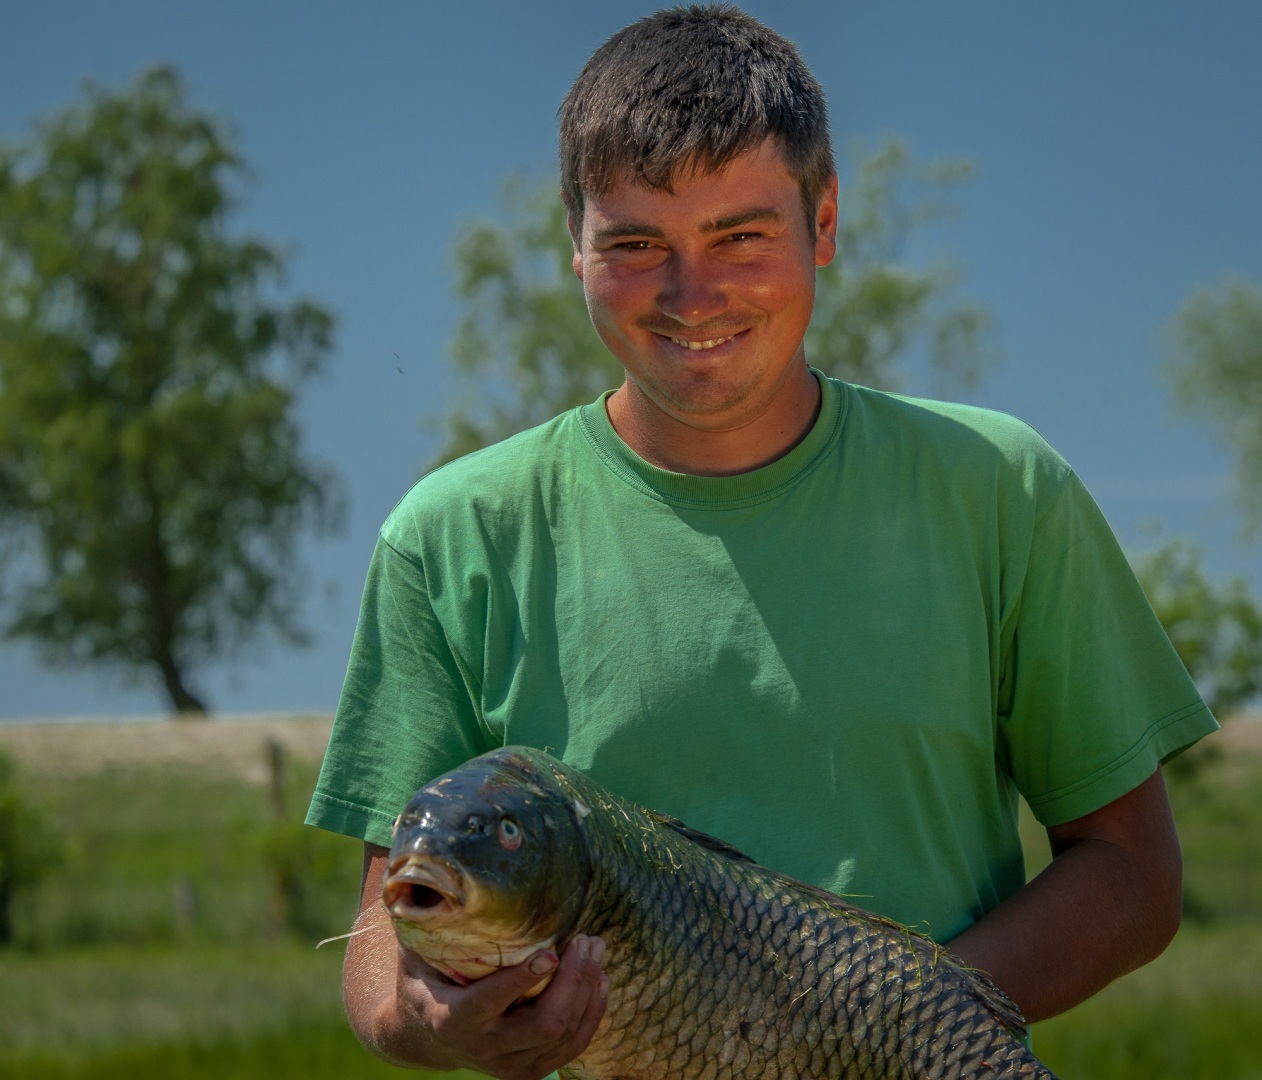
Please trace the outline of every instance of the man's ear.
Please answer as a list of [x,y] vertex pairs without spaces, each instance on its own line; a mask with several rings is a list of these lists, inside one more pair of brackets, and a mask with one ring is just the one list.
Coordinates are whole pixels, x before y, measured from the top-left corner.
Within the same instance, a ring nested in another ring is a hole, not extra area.
[[837,244],[838,214],[838,179],[834,173],[824,186],[816,211],[815,222],[815,259],[817,266],[824,266],[831,262],[836,252]]
[[583,269],[581,247],[581,236],[577,230],[581,229],[581,224],[577,224],[573,214],[567,212],[566,221],[573,247],[572,267],[579,280],[583,281]]

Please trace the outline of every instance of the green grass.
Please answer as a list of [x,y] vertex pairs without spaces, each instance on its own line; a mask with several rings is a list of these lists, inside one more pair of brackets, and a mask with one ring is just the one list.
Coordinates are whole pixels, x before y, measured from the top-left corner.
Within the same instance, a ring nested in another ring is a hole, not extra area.
[[[1225,759],[1218,768],[1198,775],[1187,783],[1174,786],[1171,793],[1183,849],[1185,878],[1185,912],[1195,922],[1227,919],[1262,922],[1262,769],[1256,757],[1233,761]],[[1258,961],[1262,968],[1262,953],[1257,953]]]
[[280,1031],[250,1039],[236,1037],[215,1041],[189,1040],[177,1043],[128,1047],[107,1052],[88,1062],[67,1060],[59,1054],[13,1061],[5,1065],[4,1076],[10,1080],[135,1080],[146,1077],[164,1080],[392,1080],[411,1078],[418,1080],[486,1080],[478,1074],[462,1071],[441,1074],[398,1069],[368,1055],[343,1023]]
[[[0,1075],[15,1080],[140,1080],[173,1078],[345,1080],[410,1075],[374,1060],[347,1031],[338,995],[342,944],[313,949],[315,940],[345,931],[352,917],[360,871],[361,845],[300,826],[315,769],[311,762],[292,764],[281,818],[265,788],[219,770],[117,767],[77,776],[50,775],[29,793],[42,804],[61,839],[48,878],[22,895],[15,913],[16,946],[0,953]],[[1171,788],[1184,849],[1188,910],[1183,929],[1165,956],[1066,1015],[1036,1026],[1035,1048],[1058,1073],[1073,1080],[1262,1077],[1262,765],[1226,760]],[[1028,814],[1022,824],[1032,873],[1047,860],[1046,842]]]
[[5,957],[0,993],[0,1056],[36,1054],[54,1037],[60,1056],[88,1059],[104,1049],[146,1041],[178,1042],[193,1036],[204,1042],[252,1037],[269,1030],[340,1022],[340,951],[285,942],[269,945],[116,946],[51,953],[16,954]]
[[1126,977],[1071,1012],[1034,1026],[1035,1051],[1060,1075],[1075,1080],[1190,1080],[1202,1077],[1224,1080],[1262,1076],[1262,922],[1256,920],[1184,926],[1166,953],[1149,966]]
[[[278,817],[264,788],[218,771],[111,768],[92,775],[47,779],[38,794],[62,839],[51,876],[21,898],[16,915],[18,945],[33,949],[186,941],[237,942],[274,938],[296,929],[313,942],[346,929],[353,916],[363,848],[356,842],[307,828],[300,823],[315,773],[312,765],[293,766],[284,816]],[[282,882],[296,879],[302,887],[283,895]]]

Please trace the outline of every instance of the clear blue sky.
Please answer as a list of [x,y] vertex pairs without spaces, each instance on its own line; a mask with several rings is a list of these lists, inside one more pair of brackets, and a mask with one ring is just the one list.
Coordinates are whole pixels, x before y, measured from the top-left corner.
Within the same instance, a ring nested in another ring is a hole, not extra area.
[[[1129,551],[1184,534],[1207,546],[1214,576],[1248,575],[1262,595],[1262,547],[1242,545],[1229,497],[1229,460],[1207,429],[1170,418],[1170,401],[1158,377],[1160,329],[1190,288],[1234,273],[1262,284],[1262,6],[1247,0],[1116,0],[1112,4],[822,0],[759,0],[745,7],[797,42],[830,97],[836,142],[900,134],[919,158],[967,157],[980,169],[960,197],[964,215],[939,238],[968,270],[967,293],[996,313],[1006,363],[968,400],[1014,412],[1037,426],[1079,469]],[[84,76],[118,86],[152,63],[174,61],[188,78],[193,103],[232,121],[255,177],[234,228],[261,234],[292,251],[291,289],[327,302],[341,317],[337,348],[327,375],[304,395],[302,413],[309,451],[342,472],[351,498],[349,529],[334,542],[305,542],[295,555],[311,572],[305,616],[315,644],[301,651],[272,646],[195,673],[195,683],[221,711],[331,709],[336,701],[367,562],[378,524],[438,446],[423,420],[441,410],[448,391],[446,348],[454,323],[449,248],[460,221],[492,212],[502,176],[514,169],[543,179],[553,167],[555,107],[593,47],[652,5],[578,0],[551,3],[283,2],[115,0],[109,4],[46,0],[0,9],[0,140],[21,139],[32,120],[72,101]],[[105,674],[40,668],[26,647],[0,645],[0,718],[159,712],[166,706],[156,687]]]

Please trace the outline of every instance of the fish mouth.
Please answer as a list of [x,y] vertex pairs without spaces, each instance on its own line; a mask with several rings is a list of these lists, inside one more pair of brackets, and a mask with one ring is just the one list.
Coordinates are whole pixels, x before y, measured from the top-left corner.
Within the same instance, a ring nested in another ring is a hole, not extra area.
[[429,859],[420,859],[414,855],[402,855],[391,862],[383,884],[382,900],[393,917],[416,920],[454,911],[464,907],[467,900],[460,873],[446,864]]

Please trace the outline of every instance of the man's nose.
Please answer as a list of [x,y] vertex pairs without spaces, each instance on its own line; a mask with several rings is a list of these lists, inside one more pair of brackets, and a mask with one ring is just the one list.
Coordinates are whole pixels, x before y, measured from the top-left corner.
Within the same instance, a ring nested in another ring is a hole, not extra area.
[[702,257],[693,257],[676,252],[671,256],[665,281],[657,299],[659,310],[669,317],[685,326],[697,326],[723,313],[728,307],[725,284],[720,273]]

